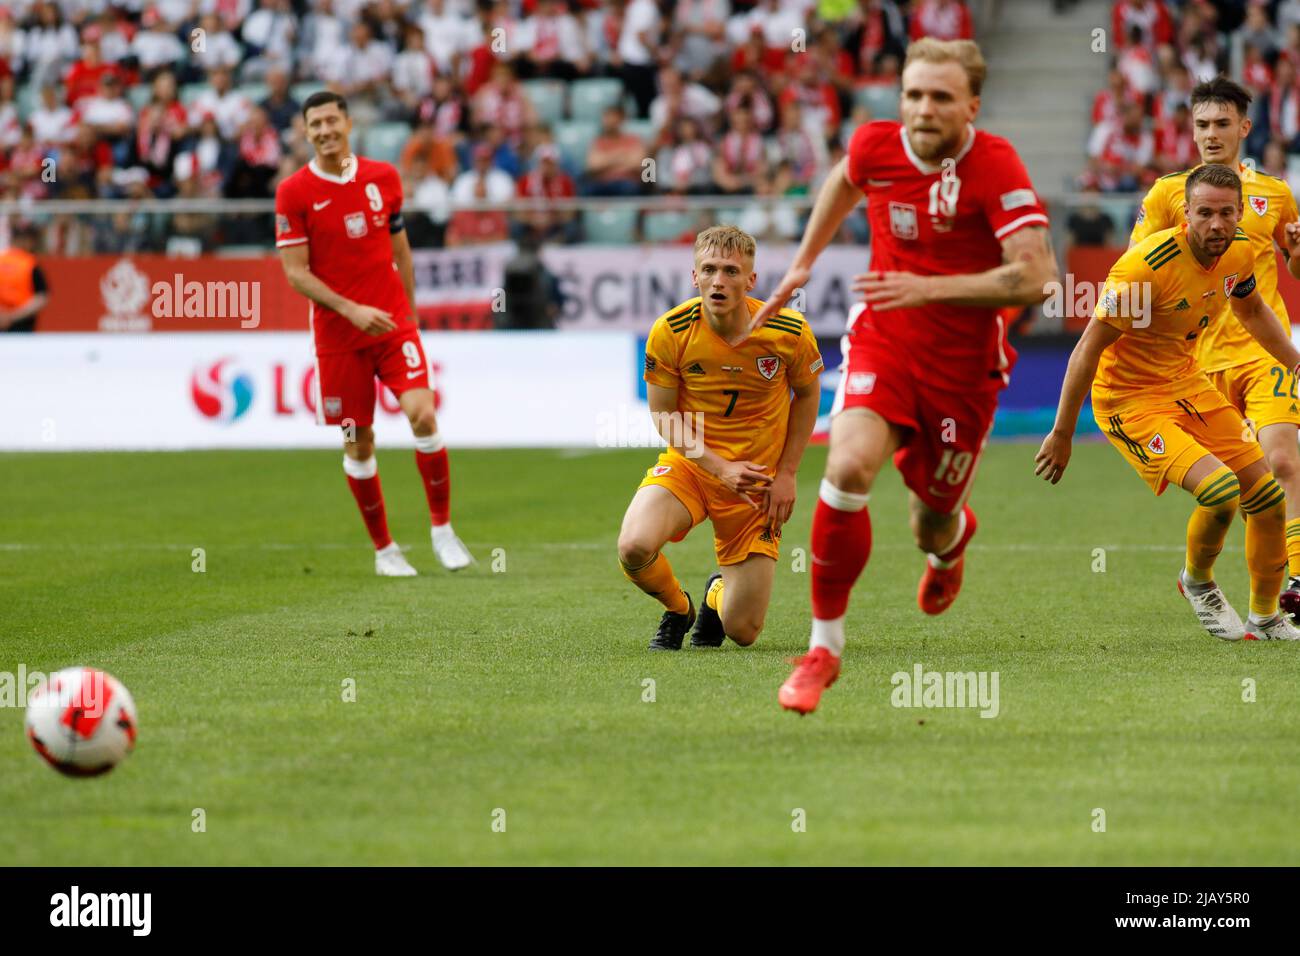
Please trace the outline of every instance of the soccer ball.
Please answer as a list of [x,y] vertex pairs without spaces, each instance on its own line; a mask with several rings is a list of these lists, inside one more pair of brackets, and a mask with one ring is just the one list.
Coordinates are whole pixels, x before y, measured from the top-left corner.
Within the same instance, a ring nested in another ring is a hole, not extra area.
[[57,770],[69,776],[95,776],[111,770],[133,749],[137,732],[135,705],[129,692],[118,680],[105,672],[91,668],[75,667],[56,672],[29,695],[25,724],[27,735],[38,754]]

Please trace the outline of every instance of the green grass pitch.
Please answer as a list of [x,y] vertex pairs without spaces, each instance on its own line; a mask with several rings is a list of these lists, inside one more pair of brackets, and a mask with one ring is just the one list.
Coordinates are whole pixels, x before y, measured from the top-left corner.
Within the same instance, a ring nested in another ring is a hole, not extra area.
[[[1293,826],[1300,807],[1300,646],[1221,643],[1202,633],[1174,588],[1189,498],[1174,491],[1157,500],[1106,445],[1083,443],[1060,487],[1032,478],[1032,444],[991,446],[972,500],[981,518],[960,599],[944,617],[926,618],[914,605],[921,558],[910,544],[902,484],[889,470],[872,495],[875,553],[853,597],[844,674],[811,717],[780,711],[775,692],[808,638],[808,575],[793,569],[794,549],[804,547],[825,449],[809,450],[764,633],[755,647],[653,655],[644,650],[660,612],[620,576],[614,546],[622,512],[653,452],[452,451],[454,519],[480,565],[455,577],[439,569],[428,545],[427,514],[410,451],[379,453],[391,525],[422,577],[379,580],[335,452],[0,455],[0,672],[93,664],[117,674],[135,694],[142,730],[136,754],[106,778],[68,781],[44,766],[23,738],[21,709],[0,707],[0,858],[11,864],[1293,864],[1300,862]],[[975,710],[893,708],[891,675],[919,664],[936,671],[998,671],[1001,713],[987,720]],[[697,599],[711,564],[711,535],[703,528],[667,553]],[[1241,527],[1234,527],[1217,573],[1232,602],[1246,609]],[[192,548],[204,548],[206,572],[194,572]],[[344,701],[344,681],[355,680],[355,702]]]

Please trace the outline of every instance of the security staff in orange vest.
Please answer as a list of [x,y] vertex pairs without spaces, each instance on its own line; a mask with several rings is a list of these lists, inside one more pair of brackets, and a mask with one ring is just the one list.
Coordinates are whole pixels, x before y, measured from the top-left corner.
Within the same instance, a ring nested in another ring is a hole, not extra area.
[[14,227],[11,247],[0,251],[0,332],[34,332],[38,313],[48,303],[48,284],[34,254],[40,232],[34,225],[22,224]]

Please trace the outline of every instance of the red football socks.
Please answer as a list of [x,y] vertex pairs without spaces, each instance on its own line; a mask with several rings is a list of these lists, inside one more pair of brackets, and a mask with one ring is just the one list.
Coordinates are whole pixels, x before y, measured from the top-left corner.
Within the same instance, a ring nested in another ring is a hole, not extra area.
[[871,526],[867,502],[869,495],[844,492],[823,480],[813,518],[811,537],[812,616],[819,620],[833,620],[844,617],[851,590],[866,564],[871,550]]

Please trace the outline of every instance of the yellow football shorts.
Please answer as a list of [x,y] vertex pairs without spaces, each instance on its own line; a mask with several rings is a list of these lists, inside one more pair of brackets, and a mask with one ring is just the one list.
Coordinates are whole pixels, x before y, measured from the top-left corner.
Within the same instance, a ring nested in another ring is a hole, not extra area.
[[1242,415],[1252,423],[1256,432],[1269,424],[1288,423],[1300,426],[1300,399],[1295,376],[1270,356],[1237,366],[1207,373],[1212,383]]
[[1206,454],[1212,455],[1237,473],[1263,457],[1263,451],[1239,412],[1216,390],[1207,390],[1195,395],[1169,403],[1160,402],[1147,409],[1120,415],[1094,412],[1094,417],[1102,431],[1158,496],[1170,484],[1180,485],[1192,465]]
[[[655,465],[648,469],[639,487],[655,485],[665,488],[688,509],[692,522],[692,529],[706,518],[710,518],[714,531],[714,546],[719,566],[739,564],[752,554],[764,554],[776,560],[779,556],[779,532],[773,534],[763,513],[749,504],[747,499],[730,490],[719,480],[680,455],[664,451]],[[673,540],[681,541],[684,534]]]

